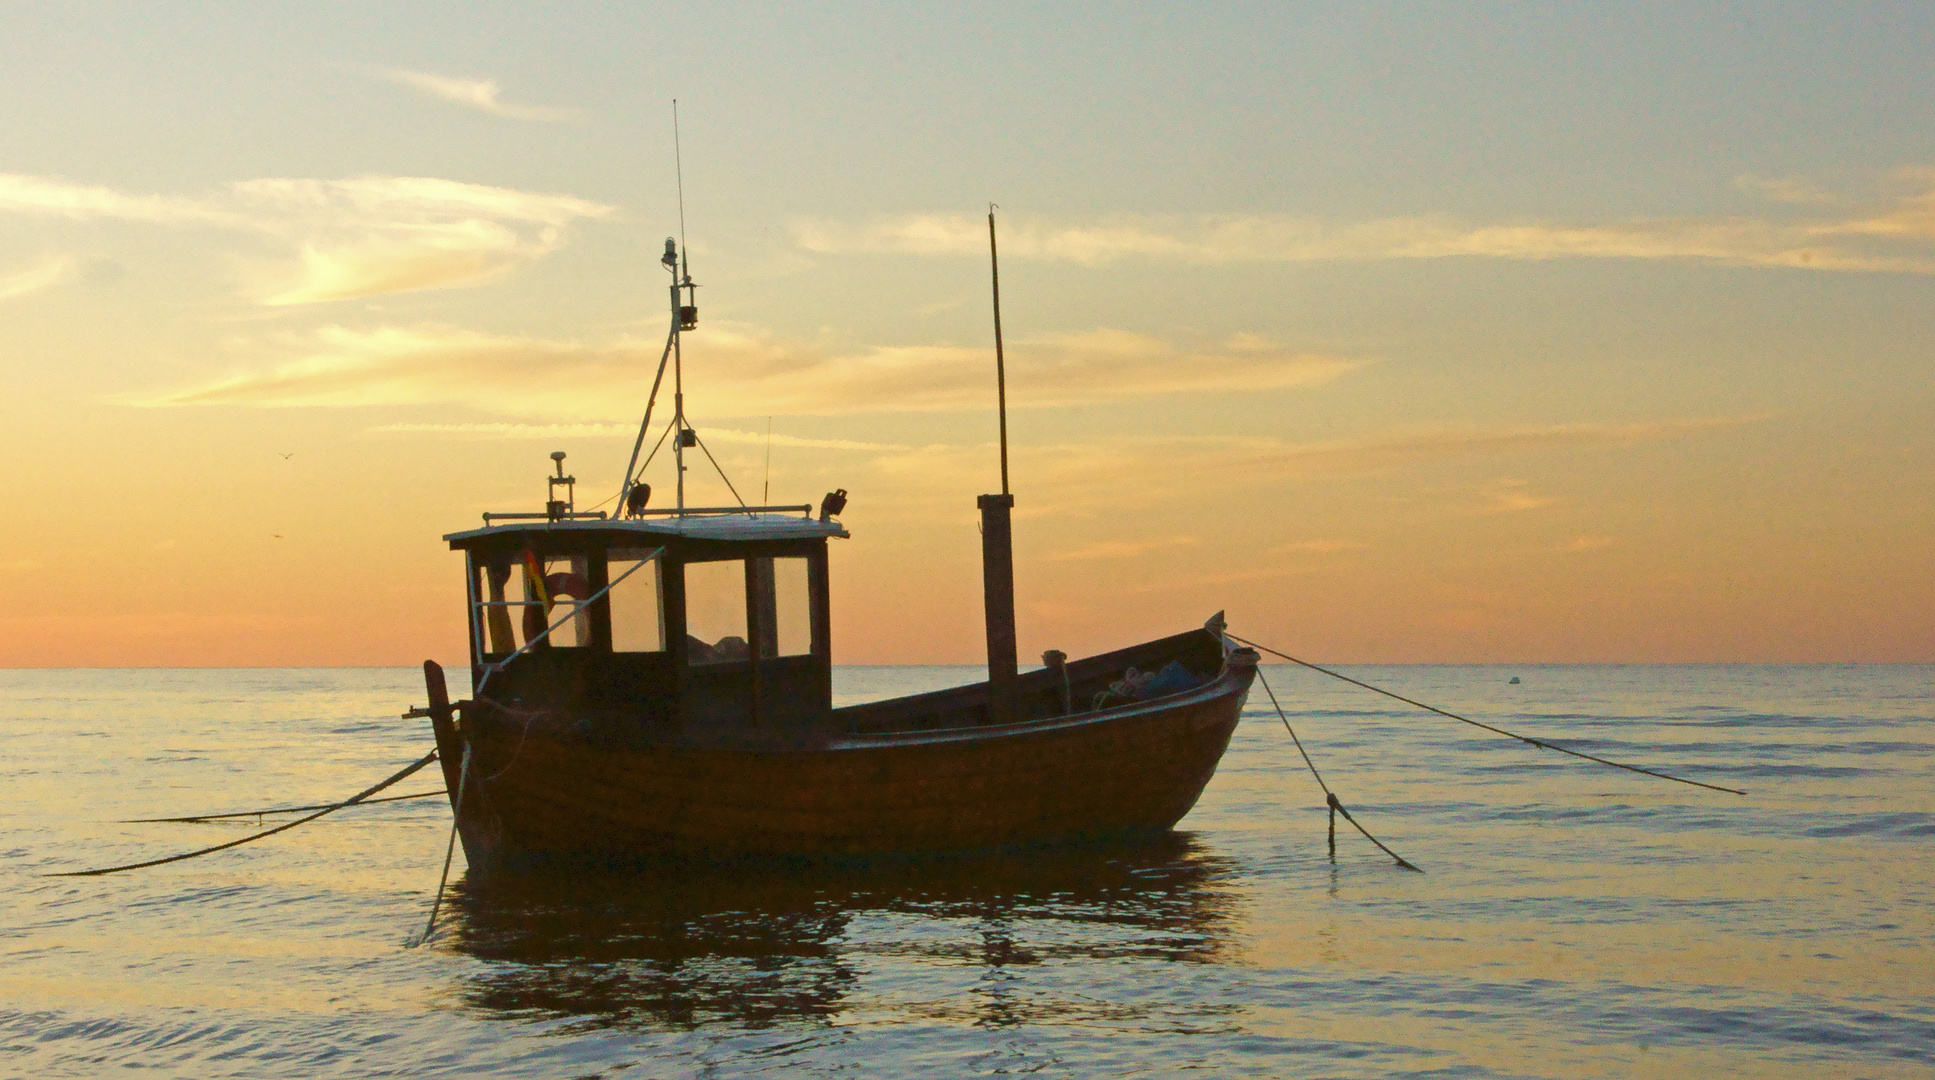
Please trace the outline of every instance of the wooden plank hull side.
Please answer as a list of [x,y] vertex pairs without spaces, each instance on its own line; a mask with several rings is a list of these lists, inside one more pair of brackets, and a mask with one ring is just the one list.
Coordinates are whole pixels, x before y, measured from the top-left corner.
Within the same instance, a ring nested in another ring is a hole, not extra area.
[[460,826],[471,867],[482,873],[560,857],[608,861],[667,855],[717,859],[938,853],[1167,831],[1193,807],[1217,766],[1237,722],[1256,667],[1253,653],[1235,652],[1212,681],[1184,694],[1069,718],[952,730],[830,736],[813,745],[758,747],[682,743],[618,745],[543,725],[480,729]]

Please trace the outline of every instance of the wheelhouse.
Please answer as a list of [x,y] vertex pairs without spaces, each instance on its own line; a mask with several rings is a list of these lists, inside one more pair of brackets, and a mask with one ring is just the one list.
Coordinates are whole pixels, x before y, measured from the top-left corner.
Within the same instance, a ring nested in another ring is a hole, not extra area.
[[651,727],[689,733],[818,728],[831,714],[830,636],[827,539],[849,535],[839,523],[800,506],[693,510],[627,519],[518,521],[450,534],[445,539],[465,556],[470,657],[475,695],[503,706],[587,717],[621,711]]

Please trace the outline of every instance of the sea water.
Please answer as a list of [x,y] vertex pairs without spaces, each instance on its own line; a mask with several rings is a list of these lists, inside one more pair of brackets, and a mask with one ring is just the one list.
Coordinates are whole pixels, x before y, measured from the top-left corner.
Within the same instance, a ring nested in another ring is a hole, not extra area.
[[[486,886],[466,881],[459,852],[435,938],[416,948],[442,868],[451,815],[440,797],[351,809],[259,843],[165,867],[91,879],[43,876],[201,847],[258,830],[255,818],[204,824],[122,824],[121,819],[326,802],[350,795],[428,751],[428,722],[398,718],[424,695],[415,669],[7,671],[0,687],[0,1075],[41,1077],[590,1076],[1390,1076],[1929,1076],[1935,1063],[1935,719],[1930,666],[1348,667],[1350,675],[1468,716],[1595,754],[1747,791],[1736,796],[1623,773],[1501,738],[1297,668],[1265,671],[1318,770],[1365,827],[1425,873],[1405,872],[1341,821],[1332,859],[1322,796],[1260,686],[1207,793],[1171,838],[1150,845],[829,868],[679,869]],[[834,681],[841,704],[971,681],[974,668],[840,668]],[[392,790],[407,795],[442,783],[432,767]]]

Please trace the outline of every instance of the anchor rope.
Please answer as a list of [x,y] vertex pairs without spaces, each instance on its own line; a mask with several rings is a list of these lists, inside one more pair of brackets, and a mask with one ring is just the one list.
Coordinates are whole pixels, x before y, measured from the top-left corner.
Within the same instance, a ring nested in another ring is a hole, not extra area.
[[408,777],[437,759],[438,752],[433,750],[423,757],[360,793],[344,801],[328,805],[304,817],[252,835],[198,850],[149,861],[81,871],[64,872],[44,875],[51,877],[98,876],[168,864],[232,848],[280,833],[317,819],[336,810],[363,802],[371,796]]
[[450,870],[461,817],[461,807],[471,760],[471,746],[466,743],[462,760],[458,787],[453,803],[453,822],[447,843],[446,856],[441,877],[425,929],[422,935],[408,946],[413,948],[425,943],[431,938]]
[[1537,748],[1551,750],[1618,769],[1716,791],[1745,796],[1746,791],[1684,778],[1636,766],[1613,761],[1536,738],[1519,734],[1447,711],[1381,688],[1321,666],[1297,658],[1233,634],[1226,634],[1229,638],[1301,666],[1436,714],[1476,727],[1517,740]]
[[[1287,718],[1285,713],[1259,667],[1257,673],[1258,679],[1313,776],[1326,795],[1326,804],[1331,812],[1329,847],[1331,857],[1335,857],[1335,814],[1342,813],[1346,820],[1382,851],[1393,858],[1399,867],[1420,873],[1424,871],[1397,854],[1371,834],[1359,823],[1326,784]],[[1231,635],[1225,635],[1235,640],[1243,640]]]
[[[314,804],[305,806],[283,807],[237,812],[143,819],[122,819],[115,823],[199,823],[227,819],[295,813],[337,806],[342,804]],[[407,795],[391,796],[363,800],[359,805],[367,805],[440,796],[447,793],[441,789]]]

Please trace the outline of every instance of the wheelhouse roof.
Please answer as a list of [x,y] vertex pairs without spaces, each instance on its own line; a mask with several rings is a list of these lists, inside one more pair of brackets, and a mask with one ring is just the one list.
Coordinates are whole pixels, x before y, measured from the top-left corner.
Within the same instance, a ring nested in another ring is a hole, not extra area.
[[471,547],[498,537],[527,536],[584,537],[588,534],[604,534],[608,543],[635,536],[641,543],[658,543],[670,538],[738,542],[848,537],[849,533],[837,522],[826,522],[794,514],[737,513],[725,514],[694,514],[634,519],[548,520],[508,522],[444,535],[453,548]]

